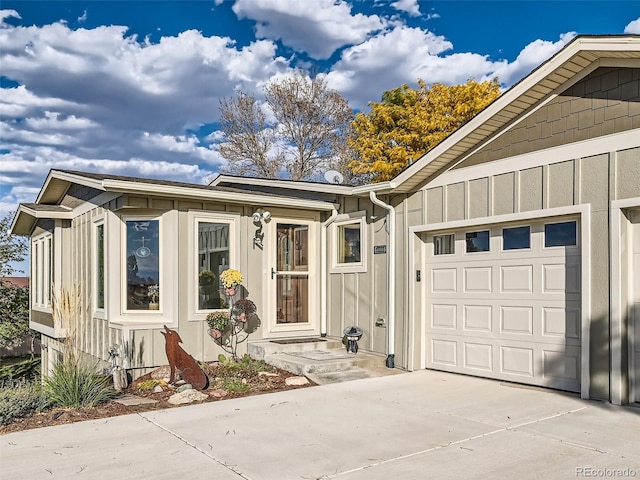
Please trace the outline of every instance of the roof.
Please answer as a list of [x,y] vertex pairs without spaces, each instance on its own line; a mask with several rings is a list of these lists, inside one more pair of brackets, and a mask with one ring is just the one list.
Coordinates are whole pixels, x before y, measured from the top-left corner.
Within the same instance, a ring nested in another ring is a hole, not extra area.
[[0,282],[20,288],[29,287],[29,277],[19,276],[21,277],[15,276],[11,276],[7,277],[0,277]]
[[353,186],[321,182],[297,181],[282,179],[266,179],[254,177],[248,177],[220,174],[215,177],[210,184],[211,186],[234,185],[234,184],[268,186],[280,189],[289,190],[299,190],[317,192],[339,194],[348,194],[353,190]]
[[74,211],[70,208],[59,205],[71,185],[76,184],[86,186],[105,193],[151,195],[162,197],[191,199],[223,202],[229,204],[284,207],[320,211],[332,211],[336,206],[330,201],[308,199],[286,193],[258,192],[224,186],[214,186],[126,176],[52,169],[49,173],[35,203],[20,205],[11,227],[11,233],[21,235],[30,235],[38,218],[69,219],[74,218]]
[[567,82],[576,80],[577,75],[581,78],[597,67],[619,64],[620,60],[636,60],[640,62],[640,35],[610,35],[600,36],[590,35],[576,37],[552,57],[507,91],[469,121],[404,170],[388,183],[388,188],[396,192],[408,192],[418,188],[431,177],[449,168],[474,151],[497,132],[507,127],[525,112],[566,87]]

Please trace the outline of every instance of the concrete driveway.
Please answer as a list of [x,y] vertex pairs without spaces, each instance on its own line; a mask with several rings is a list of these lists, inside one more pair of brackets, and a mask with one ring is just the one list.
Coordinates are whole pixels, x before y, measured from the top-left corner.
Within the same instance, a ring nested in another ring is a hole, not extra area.
[[432,371],[420,371],[398,375],[339,383],[297,390],[8,434],[0,437],[1,479],[69,479],[242,479],[261,480],[316,479],[365,480],[388,479],[495,479],[640,478],[640,408],[616,407],[602,402],[582,400],[576,395]]

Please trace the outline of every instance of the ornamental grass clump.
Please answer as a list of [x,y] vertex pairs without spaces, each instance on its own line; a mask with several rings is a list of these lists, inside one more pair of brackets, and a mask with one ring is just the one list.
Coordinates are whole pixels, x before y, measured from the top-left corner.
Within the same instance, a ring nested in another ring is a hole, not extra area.
[[97,364],[92,364],[79,358],[72,352],[65,352],[63,359],[54,365],[52,372],[44,380],[44,390],[51,403],[56,406],[77,408],[82,407],[92,407],[110,400],[118,394],[111,386],[111,377],[102,374],[97,371]]
[[43,380],[44,391],[51,403],[55,406],[78,408],[83,407],[93,407],[114,398],[117,394],[111,385],[111,377],[98,372],[98,362],[92,363],[82,357],[77,348],[78,326],[83,308],[83,304],[79,288],[76,286],[69,289],[62,288],[59,294],[54,294],[52,300],[52,309],[55,322],[66,328],[66,337],[64,342],[62,359],[55,363],[51,372]]

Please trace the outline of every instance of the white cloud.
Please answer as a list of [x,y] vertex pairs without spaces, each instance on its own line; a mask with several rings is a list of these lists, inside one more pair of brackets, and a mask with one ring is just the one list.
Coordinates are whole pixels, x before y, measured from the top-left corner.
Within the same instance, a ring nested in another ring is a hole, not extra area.
[[400,11],[403,11],[407,13],[412,16],[420,16],[421,14],[418,3],[418,0],[399,0],[391,4],[391,6]]
[[627,25],[624,30],[624,33],[631,34],[640,34],[640,18],[638,18]]
[[[2,21],[8,17],[20,18],[16,11],[0,12],[0,60],[3,76],[19,83],[19,86],[0,89],[0,150],[10,153],[0,154],[4,203],[33,200],[49,170],[55,168],[96,171],[135,176],[154,176],[181,181],[199,183],[223,162],[218,152],[204,139],[200,142],[188,129],[215,122],[218,116],[219,98],[233,95],[238,87],[253,94],[273,75],[288,69],[287,63],[277,56],[273,41],[259,40],[237,49],[232,39],[224,37],[206,37],[192,29],[172,37],[163,37],[155,44],[128,34],[124,26],[104,26],[91,29],[72,29],[64,22],[41,26],[14,26]],[[32,199],[6,190],[12,186],[29,187]]]
[[88,16],[86,8],[83,13],[80,17],[77,18],[77,20],[79,23],[83,23],[87,21]]
[[575,36],[573,32],[563,34],[557,42],[537,40],[526,46],[512,63],[505,60],[492,61],[485,55],[469,52],[446,54],[454,45],[443,37],[418,28],[400,27],[390,32],[375,37],[357,46],[346,49],[328,76],[330,86],[347,96],[354,108],[365,109],[368,101],[379,101],[382,92],[399,86],[404,83],[415,85],[416,79],[421,78],[428,84],[436,83],[453,84],[465,83],[470,77],[480,81],[498,77],[504,86],[509,87],[550,57]]
[[7,18],[13,18],[20,19],[22,18],[17,11],[13,10],[6,9],[2,9],[1,11],[0,9],[0,28],[4,28],[4,20]]
[[491,75],[498,76],[501,82],[509,87],[525,76],[549,58],[575,37],[576,32],[568,32],[560,35],[559,41],[554,42],[539,40],[530,43],[523,49],[512,63],[501,62]]
[[311,3],[297,0],[236,0],[233,10],[240,19],[247,18],[256,21],[256,37],[278,40],[297,51],[306,52],[313,58],[322,59],[328,58],[338,49],[347,45],[355,45],[361,43],[371,35],[384,29],[388,22],[376,15],[352,14],[350,4],[341,0],[315,0]]

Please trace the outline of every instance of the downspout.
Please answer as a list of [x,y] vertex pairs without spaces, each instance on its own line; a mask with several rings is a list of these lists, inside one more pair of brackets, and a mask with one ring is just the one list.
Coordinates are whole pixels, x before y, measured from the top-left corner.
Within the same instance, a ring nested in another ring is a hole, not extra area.
[[330,224],[334,222],[338,215],[338,211],[334,208],[329,219],[322,223],[321,234],[321,245],[320,284],[321,290],[320,294],[321,312],[321,325],[320,327],[321,337],[326,337],[327,333],[327,284],[328,280],[327,267],[327,230]]
[[394,368],[395,354],[395,300],[396,280],[395,255],[396,251],[395,246],[396,235],[395,226],[395,211],[393,207],[378,199],[374,191],[370,191],[369,194],[372,202],[388,211],[389,240],[388,263],[388,288],[389,292],[388,299],[388,355],[386,361],[386,368]]

